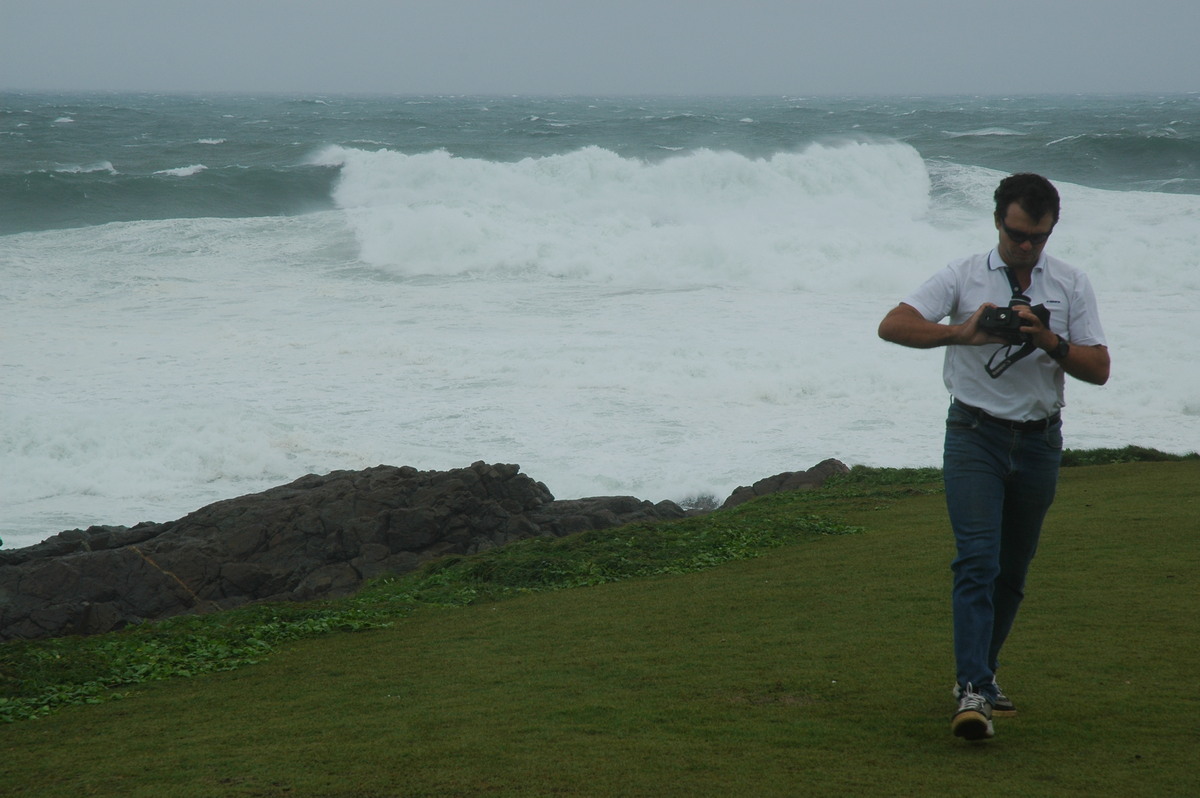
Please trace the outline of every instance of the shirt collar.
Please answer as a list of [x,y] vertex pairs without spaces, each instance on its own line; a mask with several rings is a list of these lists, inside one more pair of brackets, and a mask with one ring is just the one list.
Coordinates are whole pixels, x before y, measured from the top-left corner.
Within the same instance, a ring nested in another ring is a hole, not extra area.
[[[990,270],[1001,270],[1007,267],[1000,255],[997,246],[989,252],[987,258],[987,265]],[[1032,270],[1038,272],[1043,271],[1045,266],[1047,257],[1044,249]]]

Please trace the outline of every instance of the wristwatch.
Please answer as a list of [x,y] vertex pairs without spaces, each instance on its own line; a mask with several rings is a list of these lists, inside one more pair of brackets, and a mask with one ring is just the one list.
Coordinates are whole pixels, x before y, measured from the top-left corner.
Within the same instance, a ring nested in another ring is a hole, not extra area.
[[1070,348],[1069,342],[1060,336],[1058,336],[1058,343],[1053,349],[1047,350],[1047,354],[1053,359],[1057,361],[1063,360],[1068,355]]

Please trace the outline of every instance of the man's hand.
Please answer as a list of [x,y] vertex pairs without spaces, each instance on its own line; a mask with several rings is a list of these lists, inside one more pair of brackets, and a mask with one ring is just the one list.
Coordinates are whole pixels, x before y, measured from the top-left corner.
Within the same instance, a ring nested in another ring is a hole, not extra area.
[[[1084,381],[1099,385],[1105,384],[1109,378],[1110,368],[1110,358],[1107,347],[1101,345],[1089,346],[1071,346],[1066,357],[1057,361],[1067,374]],[[1048,352],[1058,346],[1059,336],[1043,324],[1030,307],[1018,305],[1014,308],[1026,325],[1019,328],[1021,332],[1029,334],[1033,343],[1038,347]]]
[[981,305],[963,325],[966,338],[962,343],[966,345],[1010,344],[1011,341],[986,331],[980,327],[980,320],[987,309],[999,307],[993,303],[988,302]]
[[1058,345],[1058,335],[1048,328],[1028,305],[1015,305],[1013,309],[1025,324],[1018,328],[1020,332],[1028,335],[1035,346],[1048,351]]
[[891,310],[880,323],[878,330],[879,337],[890,342],[915,348],[931,348],[953,345],[964,345],[977,346],[992,343],[1005,343],[1005,341],[980,329],[979,320],[985,308],[994,307],[991,303],[982,304],[964,323],[957,325],[948,325],[928,321],[912,306],[902,303]]

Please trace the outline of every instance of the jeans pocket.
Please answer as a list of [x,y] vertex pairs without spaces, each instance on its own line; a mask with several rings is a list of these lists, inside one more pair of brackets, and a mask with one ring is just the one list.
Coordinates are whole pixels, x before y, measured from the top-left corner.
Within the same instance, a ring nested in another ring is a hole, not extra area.
[[976,415],[956,404],[951,404],[946,421],[946,425],[947,429],[956,430],[973,430],[978,428],[981,422]]
[[1049,426],[1045,431],[1045,442],[1048,448],[1057,451],[1063,450],[1063,436],[1061,423],[1056,423]]

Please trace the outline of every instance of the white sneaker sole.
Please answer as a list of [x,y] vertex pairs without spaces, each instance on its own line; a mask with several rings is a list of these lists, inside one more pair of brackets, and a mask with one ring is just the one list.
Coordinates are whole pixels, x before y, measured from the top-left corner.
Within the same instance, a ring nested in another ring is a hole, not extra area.
[[988,739],[994,736],[994,727],[992,721],[980,712],[970,711],[965,711],[956,715],[952,721],[952,731],[954,735],[970,741],[975,741]]

